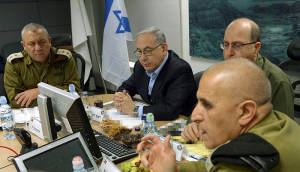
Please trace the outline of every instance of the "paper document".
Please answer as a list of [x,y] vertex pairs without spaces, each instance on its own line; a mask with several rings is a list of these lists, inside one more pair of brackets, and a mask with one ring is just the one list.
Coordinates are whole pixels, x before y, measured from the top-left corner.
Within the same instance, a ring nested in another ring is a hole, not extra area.
[[14,119],[15,123],[25,123],[30,121],[32,117],[33,118],[39,118],[39,111],[37,105],[36,107],[30,108],[24,108],[12,110],[12,111],[14,115]]

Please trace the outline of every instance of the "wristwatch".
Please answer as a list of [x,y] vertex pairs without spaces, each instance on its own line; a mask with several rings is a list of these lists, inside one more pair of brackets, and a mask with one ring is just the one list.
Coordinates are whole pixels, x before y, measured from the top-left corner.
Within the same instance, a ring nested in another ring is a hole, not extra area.
[[138,113],[139,109],[139,106],[135,106],[133,110],[133,115],[134,117],[138,117],[139,115],[139,111]]

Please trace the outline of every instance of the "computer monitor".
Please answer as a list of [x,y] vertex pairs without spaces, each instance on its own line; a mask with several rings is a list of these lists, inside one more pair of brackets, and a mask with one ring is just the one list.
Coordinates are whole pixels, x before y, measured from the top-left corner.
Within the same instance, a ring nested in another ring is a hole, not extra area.
[[50,143],[39,148],[29,152],[21,155],[14,158],[13,161],[18,171],[26,172],[29,171],[43,171],[48,172],[52,171],[59,172],[73,171],[72,163],[73,157],[80,156],[83,161],[84,167],[86,169],[89,171],[93,169],[94,172],[99,172],[97,165],[94,160],[83,138],[78,131],[77,133],[70,135]]
[[56,138],[56,134],[54,118],[61,122],[62,128],[62,135],[66,135],[67,133],[80,132],[87,144],[89,149],[94,157],[99,160],[102,156],[95,137],[88,118],[86,113],[82,102],[80,96],[72,94],[66,91],[42,82],[38,84],[39,94],[37,99],[41,122],[42,126],[43,134],[46,140],[51,141]]

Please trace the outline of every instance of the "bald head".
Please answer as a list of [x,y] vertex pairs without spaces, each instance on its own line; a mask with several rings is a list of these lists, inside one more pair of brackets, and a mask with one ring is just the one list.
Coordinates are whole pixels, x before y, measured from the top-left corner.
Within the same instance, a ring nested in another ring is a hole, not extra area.
[[247,58],[252,61],[256,62],[257,55],[261,47],[260,38],[260,30],[258,25],[253,21],[247,18],[240,18],[231,22],[226,29],[224,36],[224,47],[223,51],[224,59],[226,60],[230,58],[237,57],[243,57]]
[[198,103],[193,112],[191,117],[192,121],[200,124],[198,125],[204,143],[206,147],[212,149],[233,139],[244,133],[248,132],[252,127],[268,115],[272,108],[270,101],[270,97],[271,91],[270,84],[263,71],[252,62],[244,58],[234,58],[222,62],[215,65],[206,70],[201,79],[197,93]]
[[271,96],[271,87],[269,81],[262,70],[258,66],[252,62],[244,58],[232,58],[234,59],[227,60],[213,66],[207,70],[204,74],[203,79],[209,78],[209,79],[214,81],[214,83],[219,85],[220,92],[229,96],[229,99],[234,99],[239,102],[243,100],[251,100],[255,101],[257,105],[261,105],[265,103],[270,100]]
[[245,32],[243,33],[247,33],[248,36],[250,41],[254,42],[255,41],[260,42],[260,29],[258,25],[252,20],[247,18],[238,18],[233,21],[228,25],[226,30],[231,27],[239,27]]

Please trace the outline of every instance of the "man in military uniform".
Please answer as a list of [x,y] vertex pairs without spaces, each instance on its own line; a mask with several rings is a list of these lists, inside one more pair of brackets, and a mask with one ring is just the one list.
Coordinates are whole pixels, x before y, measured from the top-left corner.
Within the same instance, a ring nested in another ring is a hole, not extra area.
[[[176,164],[175,158],[175,154],[169,142],[170,136],[166,138],[164,143],[157,137],[153,135],[149,135],[143,138],[141,143],[137,147],[137,151],[141,153],[141,162],[147,167],[156,172],[173,172],[177,171],[186,172],[206,171],[211,172],[222,172],[274,171],[299,171],[300,167],[299,159],[300,149],[300,138],[299,140],[300,127],[296,122],[283,113],[272,109],[271,98],[271,88],[270,83],[265,74],[256,64],[244,58],[234,58],[222,62],[211,67],[204,73],[199,84],[197,95],[198,103],[193,111],[191,119],[196,125],[199,131],[199,137],[202,137],[203,142],[207,148],[214,149],[206,161],[188,162],[184,162]],[[144,147],[149,151],[144,151]]]
[[37,105],[37,97],[39,93],[37,86],[38,82],[44,82],[62,89],[68,90],[68,84],[74,84],[76,88],[76,91],[80,91],[78,71],[75,61],[70,51],[62,49],[57,49],[51,46],[51,40],[45,27],[41,25],[33,23],[29,23],[23,28],[21,33],[22,39],[21,43],[24,48],[24,51],[12,54],[7,58],[7,62],[5,67],[4,84],[6,92],[12,106],[16,108],[21,107],[32,107]]
[[[257,64],[264,72],[270,81],[272,90],[271,97],[271,102],[273,106],[274,110],[280,111],[287,115],[292,119],[294,119],[294,96],[293,89],[287,75],[277,66],[269,61],[269,60],[260,54],[259,51],[261,47],[260,36],[260,30],[258,25],[253,21],[247,18],[240,18],[231,22],[228,26],[225,32],[224,37],[224,41],[222,45],[223,53],[225,60],[233,58],[240,57],[246,58]],[[190,140],[195,141],[199,140],[199,132],[196,127],[194,123],[189,123],[191,124],[187,125],[181,135],[186,140]],[[241,79],[240,82],[244,82]]]

